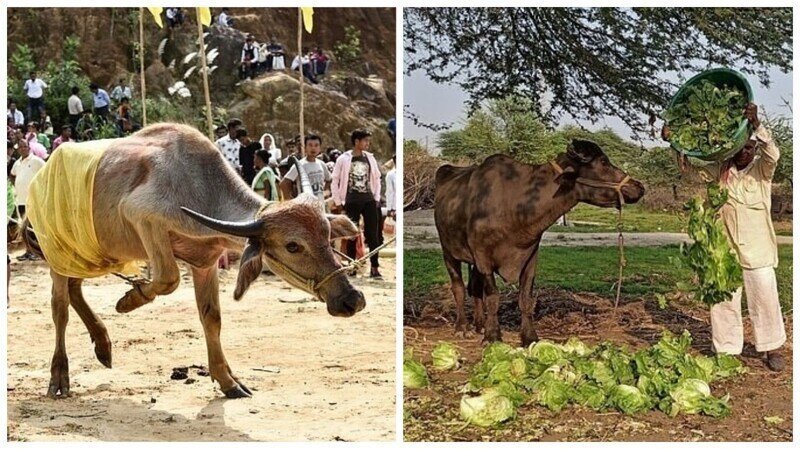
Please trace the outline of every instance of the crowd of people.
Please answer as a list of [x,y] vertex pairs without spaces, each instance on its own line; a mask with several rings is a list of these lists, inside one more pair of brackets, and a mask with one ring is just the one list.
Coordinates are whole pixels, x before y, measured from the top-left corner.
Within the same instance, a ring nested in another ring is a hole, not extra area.
[[[371,133],[362,129],[353,130],[351,138],[352,149],[343,153],[334,147],[329,147],[323,152],[323,139],[314,133],[302,137],[302,153],[299,136],[286,142],[286,155],[278,148],[273,134],[263,133],[258,140],[254,140],[238,119],[232,119],[223,127],[217,128],[217,148],[229,164],[256,193],[271,201],[289,200],[302,193],[312,194],[325,203],[326,209],[332,213],[344,213],[355,223],[363,223],[363,239],[371,252],[383,243],[383,230],[385,218],[396,216],[395,181],[394,157],[387,165],[388,171],[385,177],[385,191],[382,196],[382,170],[373,154],[368,151],[371,144]],[[377,253],[370,257],[370,278],[381,278]],[[359,239],[347,242],[345,250],[349,258],[357,259]]]

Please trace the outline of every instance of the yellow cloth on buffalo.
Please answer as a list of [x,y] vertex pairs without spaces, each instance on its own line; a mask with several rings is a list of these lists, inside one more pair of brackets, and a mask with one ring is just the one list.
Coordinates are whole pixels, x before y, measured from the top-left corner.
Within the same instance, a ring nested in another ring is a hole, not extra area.
[[100,160],[113,139],[78,143],[68,142],[60,145],[31,182],[26,212],[47,262],[54,271],[64,276],[79,278],[91,278],[115,272],[138,275],[138,268],[134,262],[121,263],[106,256],[100,247],[95,231],[93,217],[93,195],[95,176]]

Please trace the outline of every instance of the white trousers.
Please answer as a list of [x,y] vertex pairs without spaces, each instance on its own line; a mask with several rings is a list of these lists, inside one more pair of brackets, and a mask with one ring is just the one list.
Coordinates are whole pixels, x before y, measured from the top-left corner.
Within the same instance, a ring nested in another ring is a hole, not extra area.
[[[786,340],[786,335],[778,295],[776,275],[773,267],[766,267],[752,270],[743,269],[744,287],[747,298],[747,308],[754,330],[755,349],[760,352],[771,351],[782,346]],[[741,307],[742,287],[733,294],[731,300],[711,306],[712,341],[715,352],[737,355],[742,353],[744,337]]]

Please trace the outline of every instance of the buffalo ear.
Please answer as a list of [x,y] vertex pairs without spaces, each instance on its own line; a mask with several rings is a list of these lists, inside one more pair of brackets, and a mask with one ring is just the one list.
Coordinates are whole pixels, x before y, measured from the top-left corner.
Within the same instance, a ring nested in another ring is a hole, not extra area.
[[351,238],[355,237],[360,233],[358,228],[346,215],[336,215],[328,214],[327,217],[331,227],[331,234],[330,239],[333,240],[341,238]]
[[252,282],[261,274],[263,266],[262,257],[262,246],[259,240],[253,239],[249,239],[241,259],[240,268],[237,280],[237,284],[234,293],[234,300],[240,300],[249,287]]

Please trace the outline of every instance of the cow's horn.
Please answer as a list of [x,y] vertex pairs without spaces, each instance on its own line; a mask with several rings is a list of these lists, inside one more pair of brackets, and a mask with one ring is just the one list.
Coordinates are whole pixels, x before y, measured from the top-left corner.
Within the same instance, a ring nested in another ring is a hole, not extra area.
[[210,228],[224,233],[242,237],[256,237],[262,235],[264,228],[264,222],[260,219],[244,222],[234,222],[224,221],[209,217],[192,210],[185,207],[181,207],[182,211],[197,221]]

